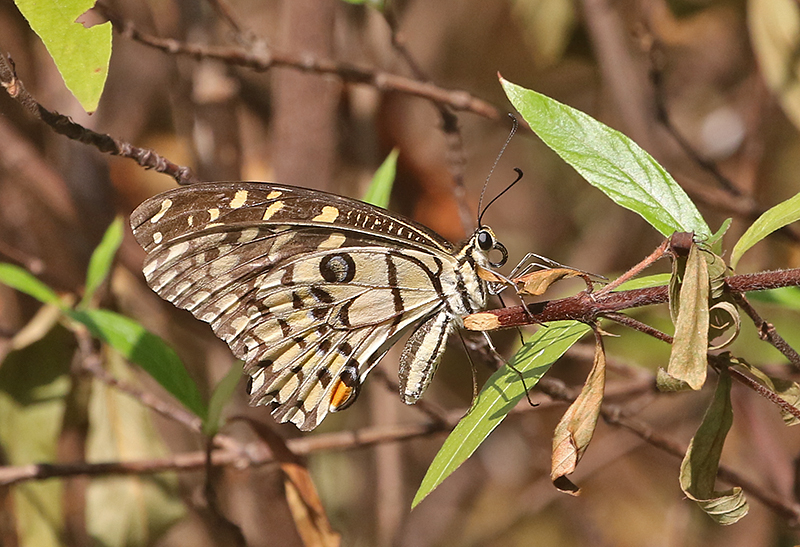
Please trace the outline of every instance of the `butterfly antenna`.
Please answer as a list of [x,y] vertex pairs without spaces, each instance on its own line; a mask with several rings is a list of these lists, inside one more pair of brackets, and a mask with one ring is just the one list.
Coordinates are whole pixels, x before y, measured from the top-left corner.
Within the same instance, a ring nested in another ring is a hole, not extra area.
[[478,226],[481,226],[481,219],[486,209],[481,209],[484,196],[490,179],[494,171],[511,140],[518,128],[518,122],[516,118],[513,114],[509,113],[508,115],[512,121],[512,128],[505,142],[495,160],[487,176],[480,195],[478,207],[479,214],[478,219]]

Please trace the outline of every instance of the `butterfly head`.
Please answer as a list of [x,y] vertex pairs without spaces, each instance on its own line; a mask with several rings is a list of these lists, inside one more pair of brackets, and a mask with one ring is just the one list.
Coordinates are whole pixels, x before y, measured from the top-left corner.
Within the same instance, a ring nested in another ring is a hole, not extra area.
[[[506,248],[502,243],[498,241],[492,229],[487,226],[480,226],[475,232],[472,237],[471,246],[473,250],[473,256],[479,263],[483,262],[494,268],[500,267],[504,265],[508,258],[508,253]],[[492,262],[489,258],[489,254],[493,251],[499,251],[501,256],[498,262]],[[480,257],[475,256],[477,253]]]

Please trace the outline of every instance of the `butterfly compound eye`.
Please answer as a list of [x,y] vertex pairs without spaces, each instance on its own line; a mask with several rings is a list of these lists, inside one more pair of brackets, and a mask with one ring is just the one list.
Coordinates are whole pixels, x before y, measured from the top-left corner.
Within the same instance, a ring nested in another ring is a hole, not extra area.
[[494,237],[492,235],[488,230],[480,230],[477,235],[477,242],[480,249],[484,251],[488,251],[492,249],[495,243]]

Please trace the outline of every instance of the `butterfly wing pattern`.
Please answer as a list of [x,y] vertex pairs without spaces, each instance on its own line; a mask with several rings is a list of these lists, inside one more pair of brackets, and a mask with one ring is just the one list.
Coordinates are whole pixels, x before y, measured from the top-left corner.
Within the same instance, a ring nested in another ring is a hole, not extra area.
[[148,199],[130,215],[134,235],[148,254],[143,269],[148,285],[163,298],[210,324],[215,332],[245,364],[244,370],[250,377],[251,404],[271,405],[277,421],[293,423],[302,430],[313,430],[327,414],[352,404],[367,374],[404,332],[414,329],[401,356],[400,395],[406,403],[414,403],[426,389],[443,352],[448,335],[461,323],[461,318],[484,307],[488,286],[477,276],[477,267],[489,268],[488,253],[493,249],[505,250],[487,227],[480,227],[459,250],[431,230],[391,212],[338,195],[291,186],[256,182],[203,183],[177,188]]

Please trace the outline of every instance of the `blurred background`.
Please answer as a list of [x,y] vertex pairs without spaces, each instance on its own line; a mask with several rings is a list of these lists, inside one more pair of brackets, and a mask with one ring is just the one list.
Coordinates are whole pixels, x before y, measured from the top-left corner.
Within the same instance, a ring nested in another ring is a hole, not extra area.
[[[130,32],[115,33],[109,78],[97,112],[87,116],[66,89],[45,48],[11,2],[0,3],[0,49],[13,57],[18,75],[39,103],[91,128],[189,165],[201,180],[269,180],[361,197],[378,165],[394,147],[400,154],[391,207],[457,242],[466,236],[459,206],[475,217],[480,190],[510,129],[509,109],[496,75],[556,98],[627,134],[660,161],[693,198],[714,231],[728,216],[734,220],[725,240],[728,249],[761,211],[800,192],[800,101],[797,78],[800,9],[794,0],[456,0],[391,2],[385,16],[370,7],[335,0],[229,1],[225,4],[195,0],[118,0],[104,5]],[[318,450],[309,457],[310,469],[333,528],[342,534],[342,544],[356,546],[642,546],[791,546],[800,541],[791,519],[751,499],[750,515],[732,527],[719,527],[684,497],[677,482],[680,461],[625,431],[602,423],[572,480],[583,489],[580,498],[558,493],[548,480],[552,431],[566,407],[538,396],[541,406],[512,415],[458,471],[412,512],[409,502],[445,436],[440,434],[353,450]],[[175,186],[173,179],[59,136],[0,93],[0,260],[23,266],[57,290],[80,295],[89,256],[115,215],[128,215],[144,199]],[[203,471],[197,470],[133,478],[68,478],[0,489],[0,543],[4,545],[233,545],[202,503]],[[526,177],[490,208],[484,219],[509,249],[511,266],[528,251],[611,278],[633,266],[659,244],[662,237],[637,216],[610,203],[523,127],[502,156],[486,191],[490,199],[514,179],[516,166]],[[45,426],[53,435],[52,462],[141,460],[203,450],[202,438],[84,375],[72,374],[74,340],[53,332],[28,353],[7,359],[0,371],[6,381],[13,371],[47,392],[47,417],[17,419],[29,402],[0,393],[0,455],[7,466],[31,463],[17,447],[27,434]],[[144,255],[128,230],[101,305],[128,315],[169,341],[206,394],[237,361],[207,325],[156,297],[140,274]],[[686,445],[699,424],[713,389],[674,395],[622,389],[632,382],[647,382],[669,357],[669,346],[611,324],[607,347],[611,366],[607,399],[669,438]],[[795,503],[799,432],[785,428],[776,409],[749,390],[733,386],[735,420],[722,461],[779,498]],[[239,526],[251,546],[302,546],[287,506],[278,466],[229,466],[212,479],[222,514]],[[195,44],[230,46],[240,51],[339,62],[332,74],[281,66],[259,71],[219,61],[166,53],[136,40],[133,32]],[[371,377],[354,407],[330,417],[311,435],[428,419],[417,409],[405,406],[383,380]],[[425,400],[450,411],[467,411],[472,398],[472,372],[458,340],[454,340]],[[385,82],[384,72],[429,82],[454,98],[473,97],[486,107],[454,110],[459,131],[445,131],[437,104]],[[770,238],[745,256],[738,273],[799,266],[797,230]],[[40,304],[0,284],[0,357],[8,354],[7,342],[36,314]],[[746,324],[732,352],[788,378],[784,359]],[[592,365],[592,345],[576,347],[550,371],[570,386],[580,386]],[[262,421],[287,439],[302,436],[292,425],[276,425],[265,408],[247,408],[243,379],[226,412]],[[795,348],[800,341],[797,312],[763,302],[758,309]],[[155,383],[108,352],[107,370],[167,399]],[[671,333],[668,311],[664,308],[633,311],[636,318]],[[244,444],[258,441],[247,426],[234,422],[223,430]],[[379,76],[364,84],[343,77],[351,64]],[[584,288],[580,282],[555,286],[547,297],[566,296]],[[496,342],[510,355],[519,340],[515,333],[501,333]],[[395,379],[398,347],[378,367]],[[478,361],[479,384],[493,372]],[[41,369],[63,371],[42,379]],[[666,262],[647,273],[670,271]]]

